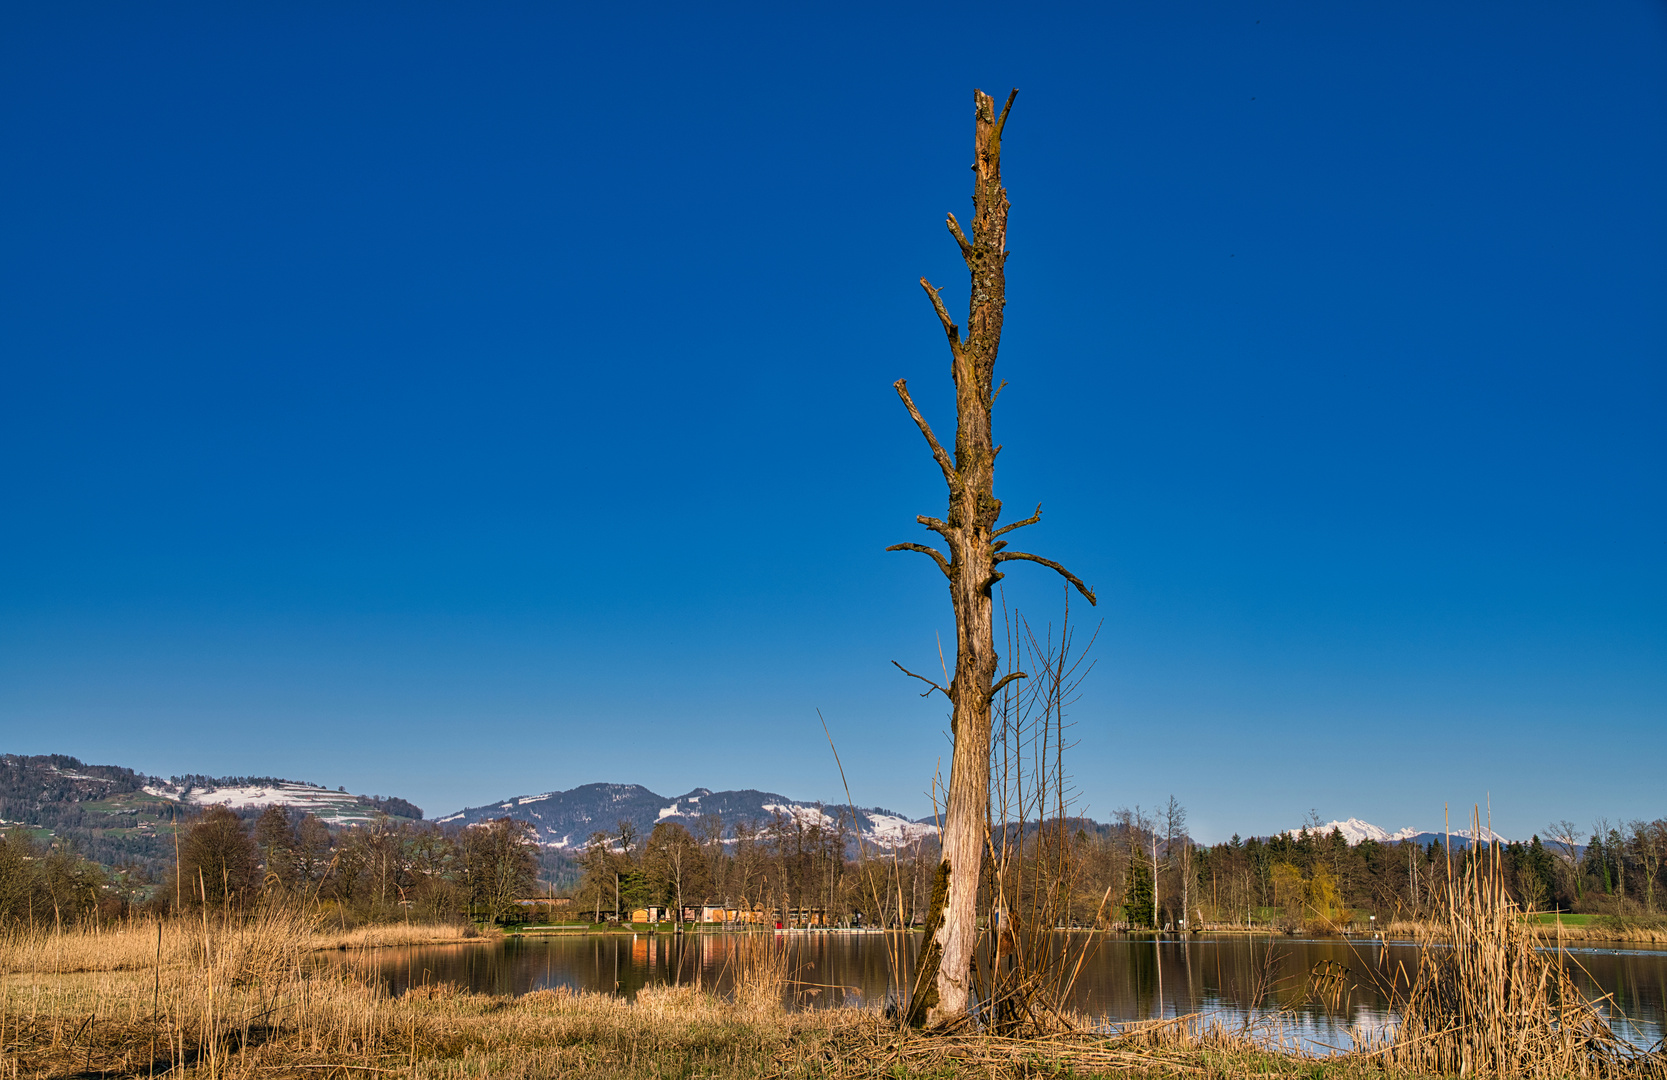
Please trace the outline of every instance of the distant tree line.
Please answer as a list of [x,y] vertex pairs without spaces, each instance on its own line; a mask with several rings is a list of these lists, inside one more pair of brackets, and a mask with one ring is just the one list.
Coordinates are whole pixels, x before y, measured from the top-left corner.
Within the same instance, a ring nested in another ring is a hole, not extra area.
[[[1202,846],[1185,837],[1185,815],[1172,801],[1168,812],[1151,816],[1122,810],[1115,826],[1076,829],[1073,890],[1082,911],[1108,893],[1123,900],[1116,917],[1131,926],[1266,923],[1337,927],[1373,913],[1381,920],[1426,918],[1444,904],[1449,881],[1488,848],[1414,842],[1349,844],[1338,830],[1303,829],[1295,833]],[[1549,842],[1536,835],[1526,842],[1500,843],[1494,851],[1511,895],[1524,910],[1578,912],[1620,916],[1655,916],[1663,903],[1662,861],[1667,852],[1667,818],[1623,824],[1597,823],[1582,841],[1574,826],[1560,821],[1548,829]]]
[[502,922],[518,910],[516,902],[531,895],[536,886],[537,847],[529,825],[506,818],[462,828],[384,816],[368,823],[332,829],[313,815],[269,805],[251,826],[224,807],[210,807],[182,831],[177,867],[159,891],[157,901],[177,909],[245,903],[259,894],[278,894],[323,903],[343,924],[404,918],[435,920],[468,917]]
[[170,776],[169,781],[171,786],[188,791],[193,790],[212,790],[231,787],[276,787],[284,785],[293,785],[311,787],[316,786],[302,782],[268,776],[235,776],[215,777],[203,774],[186,774],[178,776]]
[[[1132,928],[1243,924],[1341,928],[1374,915],[1382,921],[1428,918],[1443,903],[1447,884],[1488,846],[1365,842],[1350,846],[1339,830],[1302,829],[1290,834],[1200,846],[1186,832],[1186,810],[1173,800],[1154,814],[1120,809],[1109,825],[1070,817],[1027,826],[1025,831],[1050,830],[1060,841],[1035,850],[1067,853],[1057,868],[1025,877],[1059,893],[1060,916],[1070,925]],[[628,918],[632,911],[652,906],[676,913],[705,905],[763,911],[784,922],[810,917],[906,926],[921,921],[939,848],[930,837],[905,848],[853,858],[855,832],[844,823],[781,813],[766,821],[744,822],[727,831],[715,815],[697,819],[692,830],[677,822],[660,822],[645,839],[625,820],[612,831],[594,833],[579,856],[582,876],[571,903],[595,918]],[[1510,893],[1525,910],[1582,912],[1624,916],[1658,916],[1664,903],[1663,857],[1667,852],[1667,819],[1595,826],[1582,841],[1566,822],[1547,830],[1553,839],[1498,844],[1496,854]]]
[[315,817],[271,805],[252,821],[225,807],[212,805],[181,824],[170,838],[173,860],[159,879],[131,869],[109,869],[86,859],[67,841],[42,844],[21,828],[0,832],[0,924],[67,922],[118,916],[138,908],[158,912],[189,912],[203,909],[242,910],[267,899],[290,899],[319,904],[328,918],[346,925],[399,919],[442,920],[472,918],[499,922],[514,918],[537,887],[538,849],[529,825],[506,818],[461,829],[384,816],[366,824],[332,828]]
[[[519,919],[526,900],[558,890],[569,893],[568,906],[600,919],[623,918],[646,906],[688,914],[705,905],[760,913],[769,921],[917,925],[924,919],[940,851],[930,835],[892,852],[862,847],[854,823],[822,815],[785,813],[728,827],[713,813],[693,822],[660,821],[645,838],[627,821],[594,836],[572,857],[540,848],[530,825],[507,818],[462,828],[385,815],[363,825],[333,826],[297,810],[271,806],[255,815],[212,806],[163,833],[168,862],[159,869],[97,866],[72,838],[43,842],[23,828],[0,830],[0,923],[74,921],[118,915],[139,907],[160,911],[241,907],[273,895],[315,902],[342,925],[396,919]],[[1237,924],[1338,927],[1375,915],[1382,921],[1426,918],[1443,905],[1446,887],[1478,852],[1436,843],[1347,843],[1340,831],[1306,828],[1288,835],[1196,845],[1186,831],[1186,810],[1173,800],[1154,814],[1120,809],[1109,824],[1069,817],[1024,827],[1057,838],[1037,848],[1059,864],[1026,878],[1049,890],[1051,908],[1066,925],[1124,928]],[[1562,821],[1526,842],[1498,845],[1496,853],[1512,896],[1527,910],[1656,917],[1664,904],[1667,819],[1598,824],[1584,831]]]
[[60,848],[38,842],[23,829],[0,832],[0,925],[71,925],[93,919],[108,919],[127,913],[133,893],[123,889],[120,876],[66,848]]
[[652,906],[674,913],[689,913],[702,905],[756,913],[789,926],[814,918],[841,923],[859,918],[871,925],[915,925],[925,916],[931,874],[942,855],[935,839],[926,837],[894,853],[871,851],[863,858],[854,823],[825,815],[776,812],[770,819],[743,821],[728,828],[715,813],[696,818],[693,830],[676,821],[662,821],[644,838],[630,821],[620,821],[613,831],[595,831],[578,857],[582,875],[571,900],[574,907],[599,919],[628,919],[633,911]]

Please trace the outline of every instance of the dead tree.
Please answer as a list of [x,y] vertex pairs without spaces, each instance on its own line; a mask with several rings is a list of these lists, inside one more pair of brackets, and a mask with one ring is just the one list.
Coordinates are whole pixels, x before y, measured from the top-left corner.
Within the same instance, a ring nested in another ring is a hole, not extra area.
[[921,515],[915,520],[942,537],[948,555],[923,544],[903,543],[887,548],[927,554],[947,578],[956,625],[956,672],[947,688],[900,668],[945,695],[951,701],[953,749],[947,808],[942,837],[943,860],[937,871],[925,928],[927,937],[917,961],[908,1016],[910,1024],[952,1025],[966,1015],[977,928],[976,904],[990,803],[991,700],[1009,680],[1026,676],[1015,671],[993,685],[998,663],[993,634],[992,586],[1003,577],[997,564],[1017,560],[1041,563],[1063,576],[1093,604],[1095,593],[1060,564],[1032,553],[1007,550],[1002,535],[1040,520],[1041,508],[1028,518],[997,528],[1002,505],[993,495],[993,467],[1000,448],[992,443],[991,407],[1000,388],[991,386],[1005,308],[1005,236],[1009,204],[1000,177],[1001,136],[1017,90],[1012,91],[998,118],[991,96],[975,89],[975,180],[970,237],[951,213],[946,222],[970,272],[971,290],[966,334],[954,322],[936,290],[924,277],[920,280],[947,335],[956,394],[957,421],[953,459],[937,439],[900,379],[893,385],[927,443],[948,487],[947,521]]

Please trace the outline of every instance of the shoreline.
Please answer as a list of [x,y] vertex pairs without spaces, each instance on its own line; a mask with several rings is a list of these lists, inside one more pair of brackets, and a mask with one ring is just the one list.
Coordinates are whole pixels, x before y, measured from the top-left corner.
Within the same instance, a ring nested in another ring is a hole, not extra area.
[[[1215,926],[1183,931],[1172,930],[1060,928],[1055,933],[1104,935],[1138,940],[1175,941],[1212,936],[1289,938],[1415,945],[1439,933],[1434,924],[1393,923],[1382,931],[1326,932],[1318,929],[1267,927]],[[1667,931],[1649,927],[1586,926],[1550,923],[1532,926],[1534,937],[1544,945],[1555,946],[1560,939],[1563,943],[1653,945],[1667,948]],[[502,927],[481,932],[481,938],[545,938],[567,936],[677,936],[680,932],[671,924],[578,924],[543,926]],[[918,926],[901,930],[839,927],[733,929],[719,924],[690,924],[680,933],[690,936],[722,935],[747,936],[857,936],[923,932]],[[435,938],[435,943],[470,940],[460,936]],[[387,944],[411,944],[401,941]]]

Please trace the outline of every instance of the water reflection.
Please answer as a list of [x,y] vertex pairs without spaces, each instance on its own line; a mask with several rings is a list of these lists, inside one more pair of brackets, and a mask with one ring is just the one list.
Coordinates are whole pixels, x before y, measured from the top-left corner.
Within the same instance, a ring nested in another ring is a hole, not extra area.
[[[1110,1024],[1202,1013],[1229,1025],[1254,1029],[1277,1017],[1285,1034],[1312,1049],[1347,1048],[1366,1037],[1382,1034],[1393,1021],[1382,987],[1416,965],[1416,947],[1409,944],[1231,935],[1168,939],[1080,934],[1071,943],[1089,949],[1072,992],[1073,1006]],[[558,987],[635,996],[643,987],[665,983],[694,984],[725,994],[732,989],[741,951],[764,940],[788,951],[792,973],[789,1003],[803,1008],[882,1003],[891,987],[894,964],[911,965],[919,935],[822,933],[689,935],[651,934],[512,938],[500,943],[381,950],[366,957],[395,994],[424,983],[453,982],[479,992],[508,995]],[[1662,1038],[1664,1003],[1667,998],[1667,950],[1583,948],[1567,950],[1566,961],[1582,990],[1592,997],[1611,995],[1620,1033],[1642,1046]]]

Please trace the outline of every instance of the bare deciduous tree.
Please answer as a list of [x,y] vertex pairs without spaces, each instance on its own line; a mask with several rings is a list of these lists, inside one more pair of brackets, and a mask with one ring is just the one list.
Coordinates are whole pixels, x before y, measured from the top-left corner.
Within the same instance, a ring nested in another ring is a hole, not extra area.
[[1187,811],[1172,794],[1162,811],[1166,832],[1164,851],[1165,860],[1173,862],[1177,871],[1177,882],[1181,893],[1179,913],[1175,924],[1178,930],[1187,926],[1191,909],[1192,845],[1187,832]]
[[495,925],[517,910],[517,899],[530,893],[536,883],[537,865],[536,832],[530,823],[507,816],[468,827],[461,835],[467,881],[471,891],[471,907],[482,910]]
[[685,896],[691,892],[704,895],[706,865],[698,844],[692,835],[680,823],[663,821],[654,827],[644,847],[644,869],[659,898],[676,912],[673,921],[678,924],[679,933],[684,920]]
[[1654,884],[1663,857],[1667,852],[1667,820],[1658,819],[1652,822],[1636,820],[1630,824],[1631,847],[1639,862],[1642,873],[1642,886],[1646,914],[1655,914]]
[[1550,824],[1546,830],[1558,862],[1559,868],[1568,881],[1569,890],[1577,900],[1581,894],[1581,877],[1579,867],[1579,860],[1581,849],[1576,828],[1570,820],[1563,819]]
[[910,1023],[953,1024],[966,1015],[977,929],[976,905],[990,804],[991,699],[1005,682],[1026,676],[1015,670],[992,686],[998,663],[993,634],[992,586],[1003,577],[997,564],[1018,560],[1041,563],[1067,578],[1093,604],[1094,593],[1059,563],[1027,552],[1009,551],[1000,536],[1040,520],[1040,507],[1031,517],[997,528],[1003,504],[993,494],[993,469],[998,449],[992,438],[993,373],[1001,336],[1005,302],[1005,237],[1009,205],[1000,174],[1001,138],[1017,90],[1012,91],[998,117],[992,97],[975,89],[975,180],[970,237],[951,214],[946,223],[971,274],[968,326],[964,335],[951,317],[935,287],[920,279],[948,338],[957,417],[953,458],[939,442],[900,379],[893,385],[928,444],[950,492],[947,521],[921,515],[916,521],[942,536],[948,555],[923,544],[903,543],[887,548],[928,554],[948,580],[956,626],[956,673],[947,688],[914,674],[950,699],[954,745],[943,837],[943,859],[936,874],[908,1017]]

